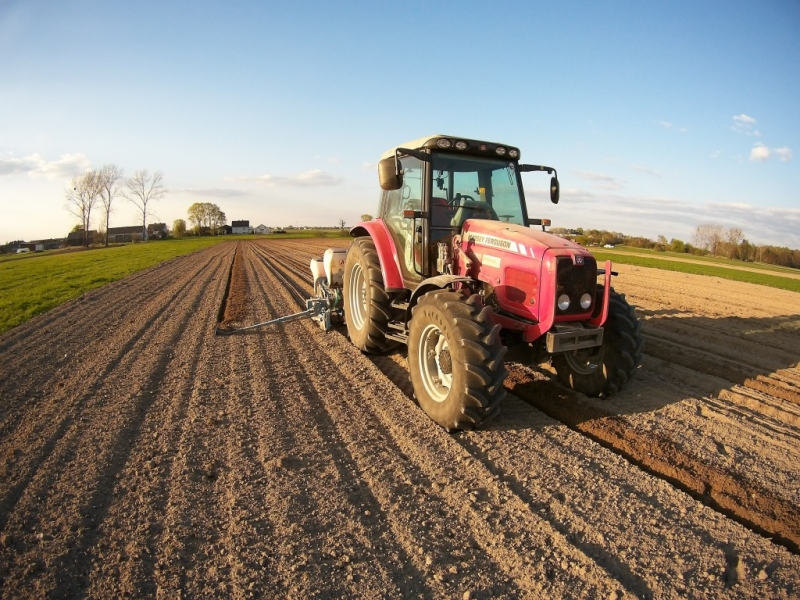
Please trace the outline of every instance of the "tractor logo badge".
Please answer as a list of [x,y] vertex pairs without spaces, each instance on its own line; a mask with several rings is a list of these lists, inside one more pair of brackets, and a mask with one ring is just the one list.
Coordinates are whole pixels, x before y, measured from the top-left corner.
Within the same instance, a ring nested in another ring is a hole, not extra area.
[[576,255],[575,258],[575,264],[578,266],[583,266],[584,264],[584,257],[581,255]]

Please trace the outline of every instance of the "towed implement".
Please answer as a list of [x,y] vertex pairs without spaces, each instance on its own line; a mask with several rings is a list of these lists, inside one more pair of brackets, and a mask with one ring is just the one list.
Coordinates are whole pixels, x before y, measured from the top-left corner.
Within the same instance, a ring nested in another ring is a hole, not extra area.
[[[484,423],[498,412],[506,392],[502,383],[508,374],[503,362],[509,347],[515,348],[515,358],[534,363],[551,362],[563,384],[589,396],[605,397],[619,391],[634,375],[643,355],[640,323],[624,296],[613,291],[611,261],[599,268],[594,257],[581,245],[546,232],[549,221],[529,218],[521,178],[523,172],[543,171],[551,175],[550,199],[559,202],[559,184],[555,168],[520,163],[520,150],[514,146],[435,134],[388,150],[378,164],[381,194],[378,217],[351,228],[352,243],[347,249],[331,248],[321,258],[311,260],[315,297],[307,301],[307,311],[284,319],[312,317],[328,330],[332,320],[344,319],[351,342],[364,353],[381,353],[399,344],[407,345],[409,369],[416,400],[429,417],[448,430],[471,429]],[[278,319],[254,327],[283,321]]]

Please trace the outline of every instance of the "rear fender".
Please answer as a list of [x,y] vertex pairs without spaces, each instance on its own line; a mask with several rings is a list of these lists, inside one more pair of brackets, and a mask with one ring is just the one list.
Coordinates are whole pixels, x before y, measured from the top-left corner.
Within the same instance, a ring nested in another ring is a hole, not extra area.
[[405,289],[404,283],[401,274],[396,246],[384,221],[379,218],[373,220],[360,223],[350,230],[350,237],[370,236],[374,243],[379,257],[383,277],[384,287],[388,291]]

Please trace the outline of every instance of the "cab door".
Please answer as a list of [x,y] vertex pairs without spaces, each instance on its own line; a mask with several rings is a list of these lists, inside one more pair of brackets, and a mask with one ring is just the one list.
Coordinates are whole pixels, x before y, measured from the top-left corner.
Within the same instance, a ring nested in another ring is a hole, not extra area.
[[405,218],[404,211],[422,211],[424,162],[414,157],[406,156],[400,159],[403,176],[403,184],[400,189],[384,192],[381,215],[394,241],[400,264],[402,275],[407,287],[413,288],[422,280],[423,218]]

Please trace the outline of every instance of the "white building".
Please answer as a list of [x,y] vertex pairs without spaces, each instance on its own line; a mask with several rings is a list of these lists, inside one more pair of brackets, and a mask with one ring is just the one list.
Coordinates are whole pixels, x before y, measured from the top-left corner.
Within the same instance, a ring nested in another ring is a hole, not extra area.
[[260,225],[254,228],[253,231],[256,234],[270,234],[272,231],[272,229],[263,224],[260,224]]
[[252,232],[252,231],[249,225],[249,220],[242,220],[238,221],[234,220],[232,223],[232,234],[248,234]]

